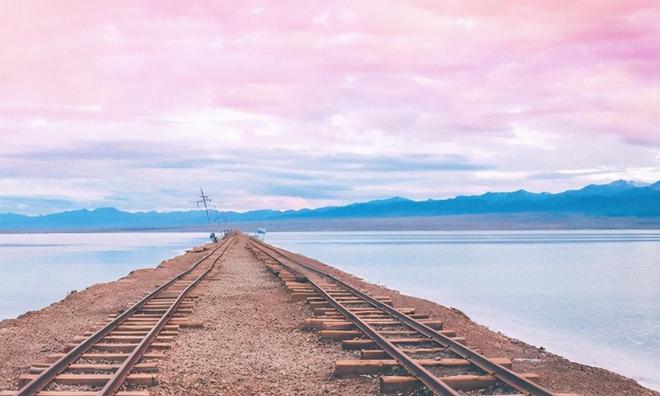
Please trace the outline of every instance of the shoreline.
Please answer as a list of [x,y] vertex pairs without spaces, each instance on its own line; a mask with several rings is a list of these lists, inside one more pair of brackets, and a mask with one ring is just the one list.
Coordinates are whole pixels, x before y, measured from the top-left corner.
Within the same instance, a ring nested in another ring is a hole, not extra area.
[[[509,338],[520,341],[531,346],[544,349],[566,360],[582,365],[609,371],[635,381],[642,386],[660,393],[660,381],[639,374],[642,368],[642,373],[657,374],[653,368],[648,368],[642,363],[640,364],[636,356],[620,356],[618,351],[605,346],[601,346],[590,344],[582,346],[579,339],[567,338],[558,336],[552,337],[551,334],[540,329],[518,325],[509,326],[490,323],[488,319],[480,318],[465,314],[473,321],[486,327],[490,330],[504,335]],[[617,368],[613,362],[624,363]],[[504,320],[498,322],[503,323],[509,322]],[[574,348],[575,344],[581,346]]]
[[[14,319],[0,320],[0,354],[6,364],[0,367],[0,389],[9,388],[8,384],[28,365],[42,356],[59,348],[66,339],[75,335],[82,328],[88,327],[96,320],[126,305],[136,296],[173,272],[186,266],[189,261],[197,256],[193,253],[187,253],[164,261],[156,267],[135,270],[125,276],[114,281],[92,285],[42,309],[25,313]],[[470,346],[481,349],[488,356],[507,356],[513,359],[515,370],[521,372],[534,372],[541,375],[542,384],[556,391],[575,392],[586,396],[603,394],[659,396],[658,392],[644,388],[635,381],[622,375],[603,369],[573,362],[560,356],[493,330],[472,320],[458,309],[449,307],[372,283],[307,257],[298,255],[307,262],[341,277],[355,285],[381,295],[390,295],[396,306],[411,306],[442,320],[461,335],[466,337]],[[31,341],[29,331],[47,326],[47,340],[41,340],[35,344]],[[103,293],[112,293],[114,300],[106,302],[101,307],[93,305]],[[76,319],[73,323],[62,313],[74,314]],[[21,343],[20,334],[27,338]]]
[[[633,235],[620,232],[586,233],[557,231],[563,237],[589,234],[589,241],[606,243],[607,249],[577,241],[577,251],[562,244],[528,245],[488,245],[479,237],[479,244],[465,248],[453,241],[464,241],[462,234],[437,237],[431,232],[408,237],[405,233],[385,233],[367,237],[357,233],[339,236],[324,232],[310,238],[294,233],[277,237],[273,234],[271,243],[332,264],[345,272],[410,296],[415,296],[448,307],[457,307],[475,322],[486,326],[491,330],[534,346],[541,347],[574,362],[611,371],[630,378],[655,391],[660,391],[660,362],[657,358],[657,333],[652,325],[657,322],[653,314],[657,292],[653,282],[643,282],[658,275],[653,258],[659,247],[656,235],[647,239],[634,237],[635,244],[618,246],[608,238],[612,235]],[[622,253],[617,266],[627,268],[624,274],[596,259],[602,251]],[[621,285],[635,285],[627,288],[601,281],[603,279],[620,279]],[[546,241],[546,237],[531,237],[543,233],[521,233],[527,238]],[[506,243],[513,241],[499,235],[517,233],[490,233],[487,237],[507,239]],[[438,249],[439,243],[449,239],[453,242]],[[621,320],[626,314],[631,318],[643,318],[647,320]],[[586,273],[603,273],[592,278],[582,276]],[[634,235],[651,235],[651,232],[635,232]],[[645,252],[641,255],[625,254],[629,252]],[[639,274],[649,274],[642,280]],[[631,268],[645,268],[647,272]],[[460,254],[452,255],[457,248]]]
[[35,362],[45,361],[48,354],[61,351],[66,342],[85,331],[92,330],[109,315],[115,314],[129,307],[131,303],[142,297],[144,292],[154,289],[175,274],[187,269],[189,265],[203,254],[192,252],[166,259],[152,267],[136,269],[113,281],[93,284],[82,290],[69,294],[64,298],[38,310],[27,311],[14,319],[6,319],[0,322],[0,386],[0,390],[9,390],[14,389],[16,378]]
[[0,321],[13,319],[32,311],[38,311],[66,298],[71,292],[80,291],[92,285],[115,281],[135,270],[139,270],[183,254],[190,246],[204,243],[209,239],[206,234],[192,233],[109,233],[107,234],[52,234],[0,236],[0,298],[4,299],[0,307]]
[[[330,231],[348,232],[359,231],[548,231],[552,230],[563,231],[591,230],[596,231],[647,230],[660,230],[660,217],[596,216],[565,213],[554,213],[521,212],[507,214],[495,213],[452,215],[376,216],[301,218],[283,218],[277,219],[229,221],[213,226],[223,229],[237,229],[245,232],[254,231],[260,228],[281,232]],[[111,224],[94,226],[86,225],[74,226],[24,227],[12,228],[6,225],[0,228],[0,234],[71,233],[90,232],[94,233],[153,232],[209,232],[208,226],[203,224],[197,225],[185,224],[177,225],[141,226],[131,225],[115,226]]]
[[[640,363],[635,356],[624,356],[618,355],[619,351],[607,347],[590,344],[586,345],[580,344],[580,340],[562,336],[552,336],[552,333],[536,327],[528,327],[523,324],[506,325],[511,322],[505,319],[492,321],[488,318],[470,313],[469,309],[461,309],[451,306],[450,309],[456,309],[462,312],[470,320],[479,325],[513,340],[519,341],[532,347],[546,351],[574,363],[608,371],[635,381],[642,386],[660,393],[660,384],[649,377],[646,381],[644,376],[636,376],[640,369],[645,365]],[[611,361],[624,362],[623,369],[610,366]],[[648,369],[645,372],[654,374],[658,372]],[[431,299],[427,300],[433,303],[443,305]],[[575,348],[576,344],[581,346]],[[616,357],[608,359],[609,356]]]
[[[516,316],[502,317],[506,312],[491,312],[487,310],[480,310],[472,311],[469,305],[452,304],[444,305],[434,297],[421,294],[417,294],[413,291],[400,289],[395,286],[384,283],[372,283],[364,276],[353,274],[338,267],[330,266],[341,272],[370,284],[405,296],[424,300],[447,309],[458,311],[475,324],[484,327],[490,331],[539,349],[545,350],[566,360],[582,365],[608,371],[632,380],[649,389],[660,393],[660,380],[653,377],[645,377],[643,373],[651,375],[660,372],[654,370],[656,366],[650,367],[640,362],[637,354],[621,356],[620,351],[607,346],[589,343],[584,346],[584,340],[575,337],[573,333],[558,335],[539,326],[528,326],[526,321],[516,321]],[[623,363],[620,368],[613,367],[613,362]],[[301,256],[305,256],[301,253],[295,253]],[[581,346],[575,349],[576,345]]]
[[[406,294],[379,284],[374,284],[357,276],[298,253],[292,252],[307,263],[318,267],[360,288],[367,290],[375,295],[390,296],[396,306],[415,307],[418,312],[431,313],[432,317],[438,318],[447,324],[447,328],[457,329],[459,334],[467,338],[469,347],[482,349],[487,356],[497,356],[503,353],[518,362],[514,366],[515,371],[536,373],[541,375],[541,383],[556,391],[577,393],[583,395],[601,396],[605,394],[628,395],[649,395],[660,396],[660,392],[645,387],[634,379],[610,370],[576,362],[547,350],[541,346],[536,346],[492,329],[472,319],[458,308],[445,306],[428,299]],[[610,387],[605,393],[600,385]]]

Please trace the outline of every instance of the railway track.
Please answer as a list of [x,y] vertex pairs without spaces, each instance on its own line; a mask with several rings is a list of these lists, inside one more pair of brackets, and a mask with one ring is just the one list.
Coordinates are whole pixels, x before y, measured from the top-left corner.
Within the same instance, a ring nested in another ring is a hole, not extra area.
[[184,271],[175,276],[120,314],[108,318],[108,322],[94,332],[89,332],[75,338],[72,343],[67,345],[64,353],[49,355],[49,362],[35,363],[27,373],[19,377],[20,390],[0,392],[0,396],[107,396],[111,395],[126,396],[148,396],[149,392],[143,388],[157,384],[157,361],[164,358],[163,351],[167,350],[181,327],[196,327],[200,325],[185,318],[192,310],[195,296],[188,294],[212,270],[236,237],[228,236],[208,253]]
[[391,300],[387,297],[372,296],[317,268],[304,263],[301,259],[290,253],[251,238],[250,245],[255,252],[265,256],[264,262],[284,283],[295,299],[306,299],[314,309],[316,317],[305,320],[306,327],[320,330],[321,337],[341,340],[344,349],[360,350],[360,359],[336,361],[335,376],[380,374],[381,392],[386,393],[410,392],[429,392],[440,395],[493,395],[576,396],[567,394],[553,393],[537,384],[539,377],[534,374],[519,374],[511,370],[511,361],[506,358],[487,358],[477,351],[466,346],[463,338],[457,337],[454,331],[443,329],[441,322],[429,319],[428,315],[416,313],[413,308],[394,308]]

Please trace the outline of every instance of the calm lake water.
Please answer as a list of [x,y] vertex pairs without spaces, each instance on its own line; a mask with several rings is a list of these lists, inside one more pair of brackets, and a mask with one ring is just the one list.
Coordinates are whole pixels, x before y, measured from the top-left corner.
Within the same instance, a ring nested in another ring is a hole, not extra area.
[[0,320],[15,317],[29,310],[39,309],[63,298],[72,290],[81,290],[95,283],[111,281],[126,275],[134,269],[156,266],[163,260],[179,254],[190,247],[207,242],[209,234],[203,233],[87,233],[83,234],[0,234]]
[[635,379],[647,386],[660,391],[660,231],[544,231],[540,232],[334,232],[268,233],[266,242],[313,257],[370,281],[413,295],[458,308],[479,323],[576,361],[609,369]]

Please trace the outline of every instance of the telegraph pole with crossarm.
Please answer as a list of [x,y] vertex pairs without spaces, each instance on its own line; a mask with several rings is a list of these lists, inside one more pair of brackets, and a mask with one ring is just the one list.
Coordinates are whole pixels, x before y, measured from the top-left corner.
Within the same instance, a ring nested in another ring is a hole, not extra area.
[[197,204],[198,208],[201,202],[204,206],[209,227],[210,229],[211,227],[210,217],[209,215],[207,203],[211,203],[211,199],[206,195],[201,187],[200,188],[200,195],[202,199],[198,201],[197,200]]

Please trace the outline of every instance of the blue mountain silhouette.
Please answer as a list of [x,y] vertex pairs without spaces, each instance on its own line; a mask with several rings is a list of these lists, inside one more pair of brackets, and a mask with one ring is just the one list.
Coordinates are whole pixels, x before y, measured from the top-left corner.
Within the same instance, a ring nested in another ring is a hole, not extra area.
[[[555,194],[547,193],[534,193],[523,190],[508,192],[491,192],[474,196],[459,196],[449,199],[416,201],[400,197],[357,203],[344,206],[282,211],[268,210],[258,210],[241,213],[232,211],[212,213],[212,217],[220,217],[229,222],[245,222],[308,219],[338,219],[493,214],[531,213],[613,217],[660,218],[660,181],[653,184],[643,184],[630,181],[619,180],[605,185],[590,185],[578,190],[571,190]],[[84,209],[38,216],[27,216],[10,213],[0,215],[0,231],[25,231],[116,230],[179,229],[205,226],[207,217],[203,211],[147,212],[126,212],[113,208],[99,208],[92,210]]]

